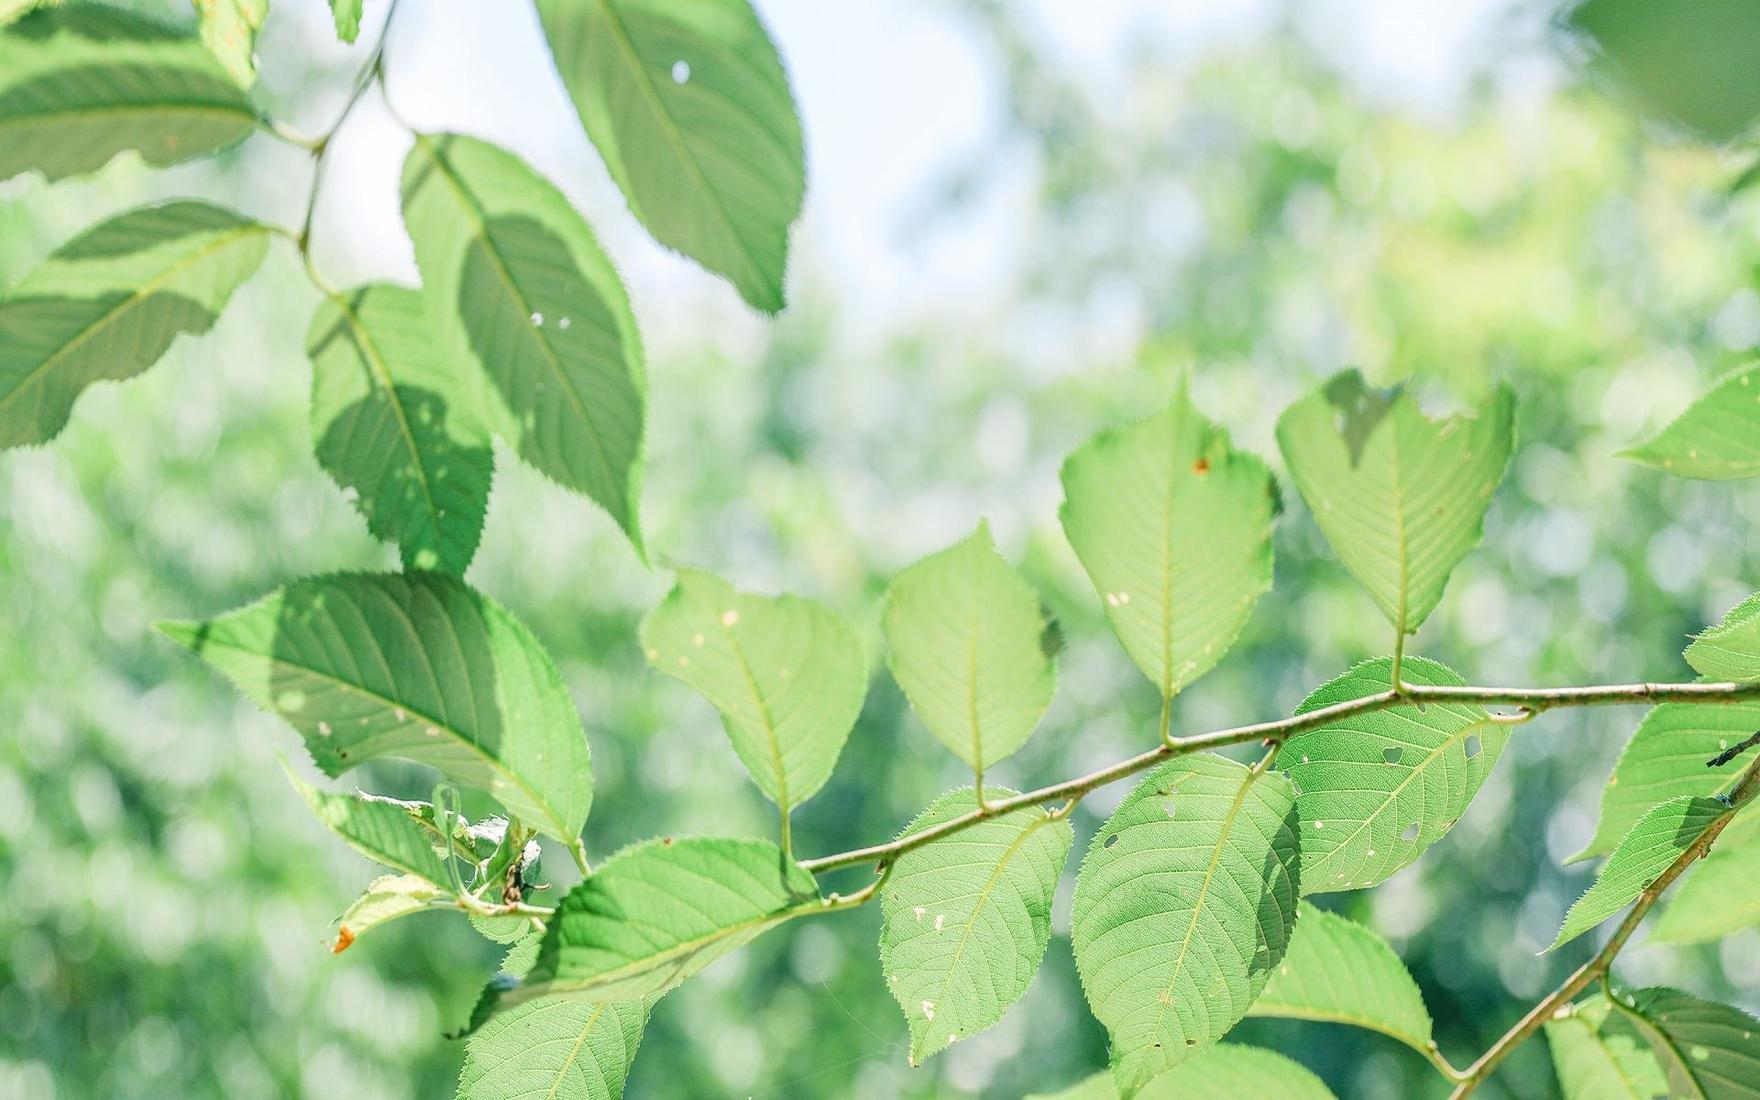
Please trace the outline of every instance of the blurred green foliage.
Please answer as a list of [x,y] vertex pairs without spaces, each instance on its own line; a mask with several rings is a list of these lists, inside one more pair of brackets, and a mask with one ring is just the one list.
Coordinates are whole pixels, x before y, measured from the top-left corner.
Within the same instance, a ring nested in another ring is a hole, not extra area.
[[[1054,518],[1061,457],[1098,428],[1154,411],[1188,370],[1197,404],[1270,461],[1277,411],[1341,364],[1383,383],[1407,376],[1436,409],[1472,401],[1505,378],[1517,388],[1520,447],[1487,529],[1410,651],[1448,662],[1474,683],[1556,684],[1688,676],[1678,650],[1760,578],[1760,495],[1751,486],[1686,483],[1611,457],[1760,343],[1760,198],[1724,196],[1730,169],[1711,154],[1653,142],[1631,118],[1577,88],[1475,87],[1458,118],[1420,120],[1370,101],[1290,32],[1252,38],[1183,64],[1143,52],[1103,101],[1082,88],[1047,42],[988,4],[958,15],[994,51],[1008,119],[909,228],[965,217],[1004,170],[1024,180],[1011,278],[860,339],[836,271],[797,264],[793,307],[749,346],[698,333],[653,354],[648,542],[661,557],[711,567],[749,587],[794,588],[850,611],[880,654],[876,599],[888,574],[990,518],[1000,546],[1039,587],[1064,632],[1059,690],[1043,729],[992,778],[1017,787],[1071,775],[1149,745],[1159,701],[1118,649]],[[311,774],[293,735],[147,630],[151,619],[213,613],[320,569],[394,567],[311,458],[302,335],[316,298],[280,247],[207,338],[184,342],[142,380],[92,391],[54,445],[0,457],[0,1093],[37,1097],[449,1096],[462,1049],[441,1035],[461,1022],[500,950],[446,914],[403,920],[332,959],[325,933],[372,872],[312,819],[274,763],[280,753]],[[998,1027],[910,1071],[905,1027],[878,974],[878,908],[793,926],[720,963],[658,1006],[628,1086],[631,1097],[1010,1097],[1071,1082],[1105,1062],[1104,1036],[1084,1008],[1069,951],[1066,877],[1043,974]],[[770,834],[773,811],[746,781],[709,705],[642,668],[634,623],[664,590],[604,516],[501,455],[484,546],[469,578],[528,622],[561,665],[590,732],[598,792],[586,837],[595,858],[653,834]],[[1516,734],[1501,766],[1452,835],[1378,891],[1322,899],[1388,935],[1423,986],[1444,1052],[1465,1062],[1592,950],[1588,940],[1536,959],[1591,870],[1559,866],[1590,834],[1596,795],[1637,713],[1609,710],[1551,714]],[[1285,713],[1315,685],[1390,644],[1389,632],[1287,492],[1275,586],[1226,661],[1175,704],[1181,733]],[[877,681],[831,783],[796,815],[796,847],[810,855],[884,839],[965,773],[914,718],[875,660]],[[1249,1020],[1239,1033],[1293,1054],[1348,1097],[1423,1097],[1440,1091],[1422,1060],[1375,1036],[1319,1025]],[[9,281],[77,226],[148,194],[154,178],[125,162],[85,184],[0,191],[0,275]],[[1622,974],[1760,1008],[1760,932],[1714,947],[1629,949]],[[1543,1043],[1528,1043],[1480,1095],[1554,1096]],[[427,794],[420,770],[375,765],[359,781],[386,794]],[[1109,788],[1077,811],[1078,846],[1125,792]],[[247,190],[249,146],[215,171],[221,190]],[[566,856],[544,863],[566,888]]]

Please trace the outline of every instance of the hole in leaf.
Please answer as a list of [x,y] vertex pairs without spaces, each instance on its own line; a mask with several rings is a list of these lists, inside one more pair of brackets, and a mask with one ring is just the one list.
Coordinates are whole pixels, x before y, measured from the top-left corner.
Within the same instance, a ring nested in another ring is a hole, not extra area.
[[1171,797],[1164,800],[1164,808],[1167,818],[1173,818],[1176,816],[1176,801]]
[[675,62],[671,68],[671,77],[675,84],[682,85],[688,82],[691,76],[691,67],[688,62],[681,59]]
[[1119,838],[1119,834],[1115,833],[1106,838],[1102,845],[1103,848],[1112,848],[1117,842]]
[[1465,739],[1464,746],[1464,754],[1467,759],[1475,758],[1482,750],[1482,742],[1478,735],[1470,735]]
[[1392,746],[1384,749],[1383,754],[1384,762],[1389,765],[1395,765],[1399,763],[1403,756],[1403,748],[1399,746]]
[[1411,842],[1415,841],[1418,837],[1420,833],[1420,827],[1419,823],[1414,821],[1403,830],[1400,835],[1400,839],[1404,841]]

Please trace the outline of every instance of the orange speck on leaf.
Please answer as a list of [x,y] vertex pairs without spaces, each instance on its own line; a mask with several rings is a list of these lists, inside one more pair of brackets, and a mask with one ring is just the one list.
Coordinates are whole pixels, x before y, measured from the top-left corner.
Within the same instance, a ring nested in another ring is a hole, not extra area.
[[1193,463],[1193,470],[1195,474],[1202,475],[1207,474],[1210,468],[1210,463],[1206,457],[1200,457]]
[[356,938],[355,933],[345,925],[339,928],[335,942],[332,946],[332,954],[339,954],[353,944]]

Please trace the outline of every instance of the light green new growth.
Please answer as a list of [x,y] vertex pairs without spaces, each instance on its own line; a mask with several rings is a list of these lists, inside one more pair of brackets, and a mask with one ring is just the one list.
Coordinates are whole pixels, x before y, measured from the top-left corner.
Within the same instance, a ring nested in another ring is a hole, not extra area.
[[389,922],[429,910],[433,902],[444,896],[445,892],[424,876],[409,874],[381,876],[370,883],[365,892],[351,904],[339,919],[337,934],[331,946],[332,953],[341,953],[366,932]]
[[256,271],[267,250],[268,228],[228,210],[196,201],[181,200],[128,211],[92,228],[64,244],[0,299],[0,448],[48,442],[62,429],[78,396],[92,383],[130,378],[156,364],[179,335],[208,332],[234,290]]
[[1064,531],[1104,602],[1107,619],[1131,658],[1167,700],[1216,665],[1234,641],[1272,579],[1271,527],[1279,507],[1274,481],[1263,461],[1232,448],[1227,432],[1201,416],[1182,385],[1168,409],[1142,422],[1100,433],[1069,456],[1060,473],[1065,497],[1059,513]]
[[538,12],[557,67],[591,139],[636,216],[660,243],[682,252],[727,278],[751,306],[772,314],[783,307],[789,226],[799,214],[805,187],[804,150],[795,105],[776,49],[748,0],[538,0]]
[[1055,666],[1041,644],[1046,624],[1037,593],[995,551],[987,524],[981,524],[971,536],[899,573],[888,588],[883,615],[891,671],[917,714],[941,742],[975,770],[982,798],[982,777],[987,767],[1009,756],[1026,741],[1049,706],[1055,687]]
[[[909,852],[898,858],[879,893],[884,914],[879,957],[888,988],[903,1010],[911,1032],[910,1062],[917,1064],[956,1041],[966,1039],[994,1024],[1027,989],[1042,959],[1049,938],[1052,901],[1074,837],[1069,822],[1034,806],[995,817],[944,841]],[[976,808],[974,791],[966,788],[943,795],[905,828],[907,834]],[[1017,793],[994,787],[1005,798]]]
[[1417,985],[1393,949],[1370,928],[1303,902],[1287,952],[1247,1015],[1292,1018],[1340,1023],[1377,1031],[1411,1047],[1428,1058],[1432,1056],[1432,1022]]
[[[1303,892],[1309,894],[1372,887],[1406,867],[1453,827],[1494,767],[1509,737],[1509,727],[1474,702],[1402,706],[1346,717],[1288,738],[1276,756],[1276,766],[1296,782],[1300,795]],[[1390,689],[1391,659],[1379,658],[1364,662],[1315,691],[1296,710],[1297,715]],[[1459,686],[1461,678],[1438,662],[1407,657],[1401,679],[1408,685]]]
[[1760,364],[1752,364],[1725,376],[1677,418],[1652,438],[1620,454],[1682,477],[1712,480],[1729,480],[1760,475]]
[[1485,511],[1508,463],[1512,448],[1514,397],[1508,387],[1499,387],[1473,415],[1434,420],[1423,415],[1415,399],[1402,389],[1379,391],[1368,388],[1358,372],[1339,373],[1283,413],[1277,425],[1277,438],[1292,480],[1339,558],[1396,628],[1395,674],[1399,676],[1405,636],[1415,632],[1439,602],[1451,570],[1481,541]]
[[299,581],[237,611],[201,622],[161,623],[159,629],[227,675],[247,695],[296,727],[317,765],[332,777],[377,757],[394,756],[428,764],[458,783],[487,790],[521,820],[572,846],[577,844],[592,798],[590,759],[580,719],[556,669],[530,632],[502,608],[455,579],[437,573],[404,574],[336,574]]
[[432,837],[401,802],[363,794],[340,794],[323,791],[303,781],[290,769],[286,769],[289,780],[325,825],[364,856],[381,864],[439,885],[446,885],[451,879],[446,863],[438,853]]
[[269,12],[269,0],[193,0],[199,16],[200,38],[237,83],[247,88],[254,84],[257,76],[255,49],[257,36]]
[[362,19],[363,0],[329,0],[336,32],[341,41],[352,44],[357,39]]
[[423,283],[449,340],[465,359],[480,364],[472,389],[492,428],[538,471],[600,504],[641,550],[638,508],[645,429],[646,384],[640,340],[622,283],[586,223],[561,192],[518,157],[493,145],[465,136],[418,134],[404,165],[401,202]]
[[1597,993],[1544,1023],[1545,1034],[1565,1100],[1654,1100],[1668,1091],[1661,1069],[1646,1043],[1625,1028],[1607,1022],[1612,1009],[1605,997]]
[[1629,831],[1598,871],[1594,884],[1570,908],[1549,951],[1575,938],[1633,902],[1660,874],[1671,866],[1711,825],[1734,811],[1724,802],[1714,798],[1680,796],[1654,806]]
[[1693,668],[1709,679],[1742,682],[1760,682],[1760,593],[1756,593],[1728,612],[1720,622],[1697,636],[1684,652],[1685,658]]
[[1299,890],[1295,790],[1284,776],[1248,768],[1213,754],[1196,754],[1171,761],[1149,772],[1096,835],[1079,872],[1074,896],[1071,935],[1078,970],[1091,1009],[1111,1035],[1113,1072],[1127,1095],[1167,1069],[1204,1052],[1246,1014],[1282,958],[1295,923]]
[[1760,1093],[1760,1021],[1734,1007],[1701,1000],[1686,993],[1666,988],[1652,988],[1615,996],[1613,1003],[1620,1017],[1648,1043],[1667,1080],[1669,1097],[1693,1100],[1749,1100]]

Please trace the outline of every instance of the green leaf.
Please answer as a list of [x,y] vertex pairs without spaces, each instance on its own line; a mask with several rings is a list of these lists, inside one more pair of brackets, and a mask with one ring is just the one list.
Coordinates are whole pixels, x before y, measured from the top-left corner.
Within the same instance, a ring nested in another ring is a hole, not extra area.
[[747,0],[538,0],[538,12],[559,71],[587,131],[636,216],[657,239],[727,278],[752,307],[773,313],[783,308],[789,227],[800,212],[805,186],[804,150],[795,105],[775,47]]
[[1760,804],[1751,803],[1736,814],[1704,858],[1694,863],[1673,888],[1667,906],[1654,926],[1651,938],[1658,942],[1693,943],[1719,939],[1743,929],[1760,926]]
[[1602,794],[1600,816],[1595,835],[1587,847],[1566,863],[1608,853],[1653,805],[1680,796],[1714,796],[1733,786],[1746,762],[1738,758],[1712,769],[1706,763],[1725,749],[1748,738],[1760,725],[1760,703],[1667,703],[1650,710],[1623,751]]
[[1760,364],[1753,364],[1725,376],[1666,427],[1650,439],[1619,454],[1681,477],[1710,480],[1732,480],[1760,475]]
[[714,961],[789,919],[825,910],[812,876],[784,858],[775,843],[751,839],[693,837],[647,841],[621,851],[566,895],[553,915],[537,961],[525,984],[502,999],[505,1005],[557,994],[582,1001],[625,1001],[665,993]]
[[[1452,828],[1497,763],[1510,732],[1478,704],[1428,703],[1353,715],[1288,738],[1275,762],[1299,787],[1304,893],[1319,893],[1374,886],[1410,864]],[[1383,657],[1364,662],[1313,692],[1297,709],[1297,715],[1390,690],[1391,659]],[[1403,661],[1401,680],[1413,686],[1458,686],[1465,682],[1449,668],[1417,656]]]
[[551,998],[520,1005],[492,1016],[470,1038],[457,1092],[458,1100],[541,1100],[566,1097],[570,1100],[616,1100],[623,1095],[623,1086],[640,1041],[648,1013],[646,1002],[587,1002]]
[[1594,927],[1628,905],[1702,836],[1706,829],[1731,811],[1727,803],[1714,798],[1679,796],[1654,806],[1633,826],[1598,871],[1595,883],[1571,906],[1556,937],[1547,950],[1553,950]]
[[242,90],[198,40],[148,18],[99,4],[40,7],[0,31],[0,181],[34,169],[52,181],[97,170],[123,150],[137,150],[148,165],[165,166],[198,157],[241,140],[257,126],[257,114]]
[[1167,698],[1214,667],[1233,642],[1272,580],[1271,526],[1279,508],[1275,484],[1266,466],[1255,456],[1232,449],[1227,433],[1197,412],[1183,384],[1168,410],[1141,422],[1101,433],[1069,456],[1060,472],[1065,498],[1059,513],[1066,535],[1104,601],[1107,617],[1129,656]]
[[384,875],[374,880],[363,894],[345,912],[339,920],[337,935],[331,946],[332,953],[341,953],[368,931],[394,920],[429,910],[431,901],[444,897],[445,893],[423,876],[407,875]]
[[653,667],[690,685],[717,708],[736,751],[762,791],[786,812],[809,797],[827,781],[863,703],[868,667],[855,633],[841,615],[820,603],[791,595],[769,597],[740,592],[711,574],[681,568],[672,592],[643,619],[640,640]]
[[352,44],[357,40],[362,18],[363,0],[330,0],[335,28],[339,40]]
[[298,581],[244,608],[206,621],[162,623],[159,629],[227,675],[246,695],[296,726],[317,765],[332,777],[371,759],[390,755],[428,764],[456,782],[485,789],[522,820],[569,844],[576,841],[591,804],[591,772],[586,738],[570,697],[551,661],[527,628],[487,598],[445,574],[335,574]]
[[313,364],[311,410],[314,447],[320,463],[355,501],[375,536],[398,543],[406,569],[437,569],[461,575],[472,559],[481,535],[492,474],[492,457],[487,432],[475,414],[473,394],[465,387],[466,372],[448,356],[450,345],[435,338],[435,325],[422,292],[380,283],[329,297],[320,305],[307,338],[307,353]]
[[1579,0],[1570,5],[1564,22],[1592,43],[1591,56],[1610,69],[1640,102],[1709,141],[1731,141],[1750,129],[1760,112],[1760,81],[1751,62],[1760,50],[1760,33],[1746,4],[1721,0],[1696,0],[1659,4],[1641,0]]
[[1546,1020],[1544,1029],[1565,1100],[1651,1100],[1668,1092],[1661,1069],[1645,1043],[1625,1029],[1607,1025],[1611,1008],[1605,997],[1597,994]]
[[1069,1088],[1056,1093],[1033,1094],[1025,1100],[1118,1100],[1119,1095],[1118,1088],[1109,1071],[1102,1071],[1086,1078]]
[[1380,1032],[1427,1055],[1432,1036],[1432,1022],[1417,985],[1393,949],[1371,929],[1303,902],[1288,950],[1248,1015],[1252,1016],[1294,1018],[1341,1023]]
[[1667,1079],[1669,1097],[1699,1100],[1749,1100],[1760,1095],[1760,1021],[1734,1007],[1702,1000],[1669,988],[1651,988],[1617,996],[1614,1003],[1622,1018],[1648,1042]]
[[129,211],[96,226],[60,247],[0,300],[0,447],[39,444],[52,439],[65,424],[77,397],[92,383],[133,377],[156,363],[181,333],[200,334],[211,328],[232,292],[255,271],[266,253],[268,229],[237,214],[199,201],[176,201]]
[[995,550],[987,524],[982,523],[970,537],[899,572],[888,587],[883,618],[892,672],[919,717],[950,750],[979,772],[1012,754],[1026,741],[1049,706],[1055,687],[1055,666],[1040,646],[1046,624],[1038,595]]
[[1760,682],[1760,593],[1756,593],[1728,612],[1718,624],[1698,635],[1685,651],[1684,657],[1692,667],[1707,678],[1740,682]]
[[639,335],[621,281],[587,225],[559,190],[511,153],[467,136],[418,134],[404,165],[402,207],[424,283],[451,338],[482,366],[481,405],[492,426],[539,472],[599,503],[642,549],[637,509],[642,472],[646,385]]
[[[899,856],[881,892],[883,919],[879,955],[888,986],[903,1010],[911,1031],[910,1061],[914,1064],[993,1025],[1026,990],[1039,967],[1049,937],[1052,901],[1074,837],[1070,824],[1035,806],[990,819]],[[907,835],[971,811],[978,805],[970,787],[942,795],[904,829]],[[992,787],[992,793],[1008,798],[1018,792]]]
[[1081,981],[1092,1011],[1111,1034],[1113,1069],[1127,1094],[1164,1070],[1204,1052],[1246,1014],[1283,956],[1295,922],[1299,883],[1295,792],[1286,777],[1257,772],[1211,753],[1174,758],[1148,773],[1096,835],[1081,868],[1075,891],[1071,937]]
[[1439,602],[1451,570],[1481,541],[1485,511],[1508,463],[1512,447],[1514,398],[1508,387],[1500,387],[1475,414],[1437,421],[1424,416],[1414,398],[1402,390],[1371,391],[1356,370],[1338,374],[1284,412],[1277,425],[1277,438],[1292,479],[1332,548],[1402,636],[1415,632]]
[[256,80],[255,44],[257,36],[268,15],[269,0],[192,0],[198,13],[201,39],[236,82],[247,88]]
[[363,794],[339,794],[323,791],[305,782],[288,768],[288,779],[325,825],[363,855],[376,862],[439,885],[452,881],[446,863],[437,852],[431,836],[400,801]]
[[[1223,1043],[1157,1077],[1134,1093],[1135,1100],[1243,1100],[1247,1098],[1274,1097],[1278,1100],[1333,1100],[1333,1094],[1310,1071],[1287,1057],[1265,1049],[1234,1043]],[[1124,1094],[1108,1072],[1094,1075],[1063,1092],[1040,1095],[1036,1100],[1118,1100]]]

